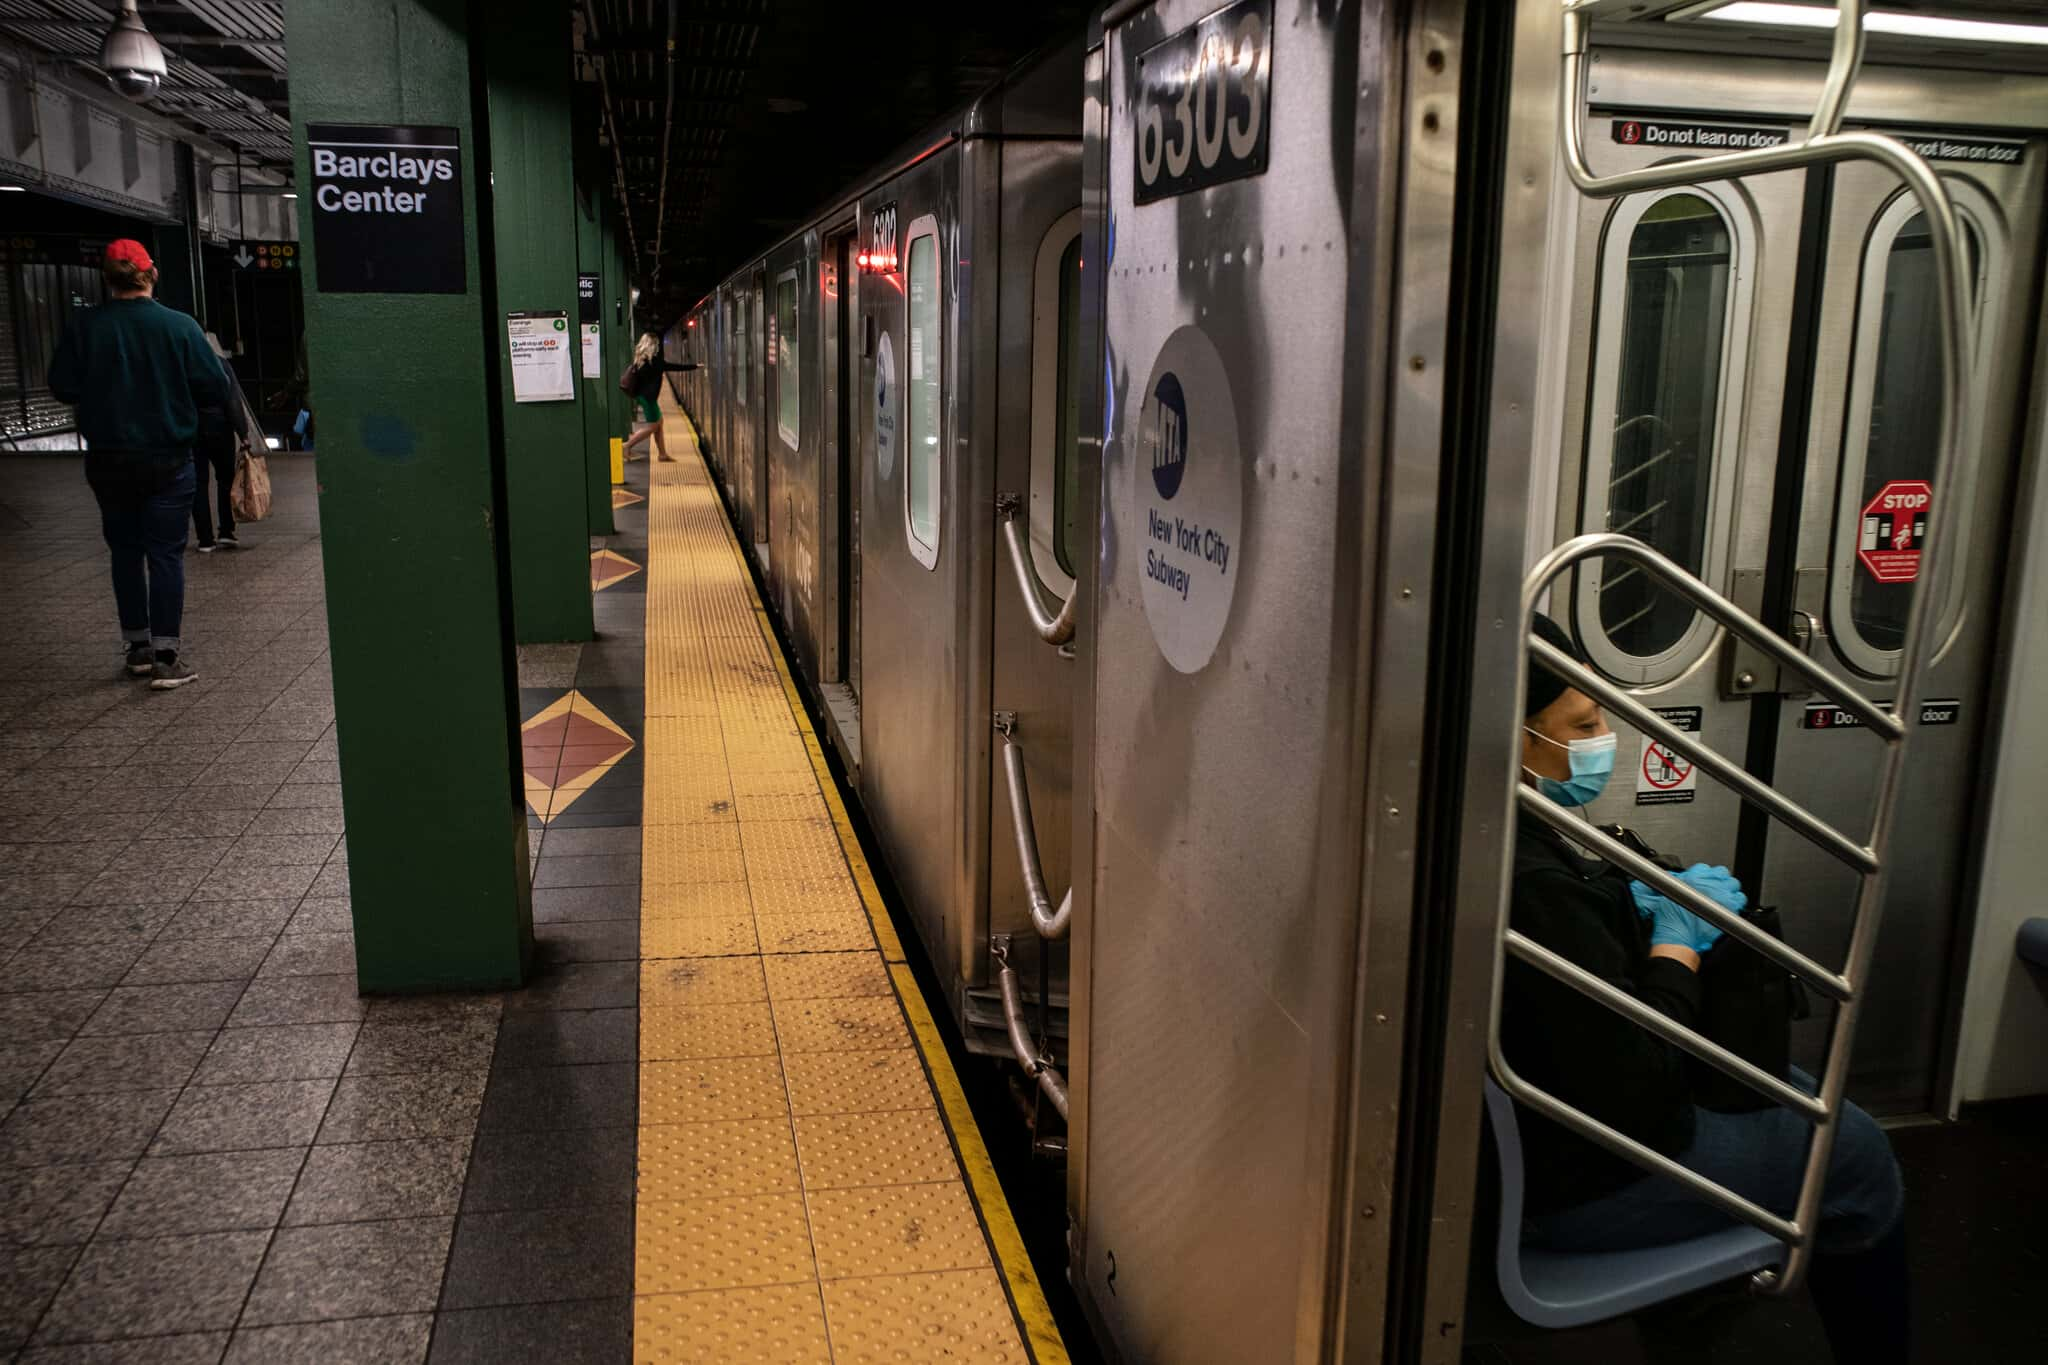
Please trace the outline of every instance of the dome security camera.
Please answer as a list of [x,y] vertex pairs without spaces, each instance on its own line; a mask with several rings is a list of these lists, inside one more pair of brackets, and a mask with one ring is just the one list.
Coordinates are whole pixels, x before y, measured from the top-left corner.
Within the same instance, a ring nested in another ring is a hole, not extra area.
[[131,100],[146,100],[157,92],[167,71],[167,65],[161,46],[147,30],[138,14],[135,0],[122,0],[120,12],[101,45],[97,61],[113,89]]

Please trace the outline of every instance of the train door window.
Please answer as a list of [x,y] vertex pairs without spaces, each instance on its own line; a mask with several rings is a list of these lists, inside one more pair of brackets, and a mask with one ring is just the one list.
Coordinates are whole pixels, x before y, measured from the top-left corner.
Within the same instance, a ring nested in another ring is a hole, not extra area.
[[748,406],[748,386],[752,352],[748,293],[742,292],[735,301],[737,316],[735,335],[735,361],[733,387],[736,400],[741,407]]
[[774,327],[774,354],[772,358],[776,369],[775,393],[778,429],[782,439],[792,450],[800,446],[800,375],[797,271],[789,270],[777,276]]
[[1030,543],[1033,566],[1041,583],[1063,596],[1073,588],[1078,524],[1079,406],[1083,386],[1080,365],[1080,216],[1078,208],[1059,219],[1048,232],[1039,249],[1034,275],[1033,335],[1031,385]]
[[[1604,238],[1581,521],[1584,530],[1611,530],[1636,537],[1711,583],[1723,577],[1748,315],[1748,280],[1743,265],[1752,220],[1716,188],[1691,187],[1624,201],[1614,210]],[[1631,562],[1591,561],[1578,578],[1576,616],[1589,654],[1606,673],[1637,686],[1669,681],[1697,660],[1713,640],[1713,624]]]
[[[1923,543],[1933,505],[1890,519],[1864,512],[1889,483],[1930,481],[1939,443],[1942,391],[1938,301],[1932,245],[1924,217],[1911,195],[1902,193],[1890,202],[1873,224],[1864,255],[1836,515],[1829,615],[1837,649],[1854,667],[1875,677],[1895,673],[1915,581],[1882,581],[1858,551],[1882,551],[1904,532],[1924,560],[1937,549]],[[1950,181],[1964,235],[1963,279],[1972,294],[1976,332],[1968,340],[1979,368],[1987,359],[1987,340],[1994,332],[2005,266],[1992,205],[1961,182]],[[1963,586],[1961,573],[1951,576],[1933,621],[1937,640],[1947,637],[1961,611]],[[1958,520],[1953,563],[1961,565],[1967,552],[1971,517]],[[1974,444],[1980,416],[1974,401],[1966,413],[1965,441]],[[1967,486],[1955,491],[1968,506],[1975,490]]]
[[908,378],[905,387],[908,441],[905,488],[905,512],[908,541],[913,556],[928,569],[936,567],[943,494],[942,427],[942,354],[940,282],[935,217],[927,216],[911,224],[907,250]]

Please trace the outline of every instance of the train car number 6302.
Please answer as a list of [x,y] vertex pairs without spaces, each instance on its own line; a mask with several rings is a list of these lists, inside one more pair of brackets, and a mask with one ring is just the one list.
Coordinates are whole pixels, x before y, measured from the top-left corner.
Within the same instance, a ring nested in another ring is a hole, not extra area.
[[1265,171],[1269,154],[1272,24],[1272,0],[1239,0],[1158,43],[1139,55],[1134,117],[1134,201],[1141,205]]

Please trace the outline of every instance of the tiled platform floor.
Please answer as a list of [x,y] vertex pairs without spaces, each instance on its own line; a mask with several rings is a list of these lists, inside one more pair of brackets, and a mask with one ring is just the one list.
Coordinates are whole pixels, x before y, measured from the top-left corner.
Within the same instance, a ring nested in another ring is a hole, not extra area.
[[[188,556],[187,643],[204,679],[175,693],[151,693],[122,677],[97,516],[73,457],[9,457],[0,465],[0,985],[0,1359],[27,1362],[296,1362],[625,1361],[629,1356],[637,969],[639,772],[616,773],[586,794],[574,828],[532,821],[543,968],[528,990],[504,997],[366,1001],[357,997],[311,459],[275,458],[276,509],[237,552]],[[539,696],[573,685],[602,693],[637,732],[643,598],[619,585],[598,597],[600,643],[538,650],[522,661]],[[611,545],[640,558],[645,510],[630,506]]]
[[[96,515],[73,458],[0,459],[0,1003],[0,1360],[26,1362],[488,1362],[1026,1360],[1022,1323],[1049,1324],[970,1119],[884,919],[880,952],[864,869],[774,656],[702,464],[688,453],[651,488],[637,463],[594,589],[598,642],[520,650],[536,922],[541,964],[525,990],[498,995],[364,1001],[358,994],[310,460],[275,460],[277,508],[240,553],[189,557],[188,645],[204,680],[156,695],[122,677]],[[1065,1359],[1055,1339],[1038,1339],[1045,1365]]]

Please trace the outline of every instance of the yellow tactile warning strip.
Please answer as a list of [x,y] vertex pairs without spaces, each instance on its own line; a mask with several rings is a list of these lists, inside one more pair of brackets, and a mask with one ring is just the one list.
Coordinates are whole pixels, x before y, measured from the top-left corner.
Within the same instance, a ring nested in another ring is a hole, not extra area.
[[1008,1362],[1065,1365],[1067,1356],[937,1030],[909,970],[699,453],[652,468],[649,522],[635,1360],[713,1365]]

